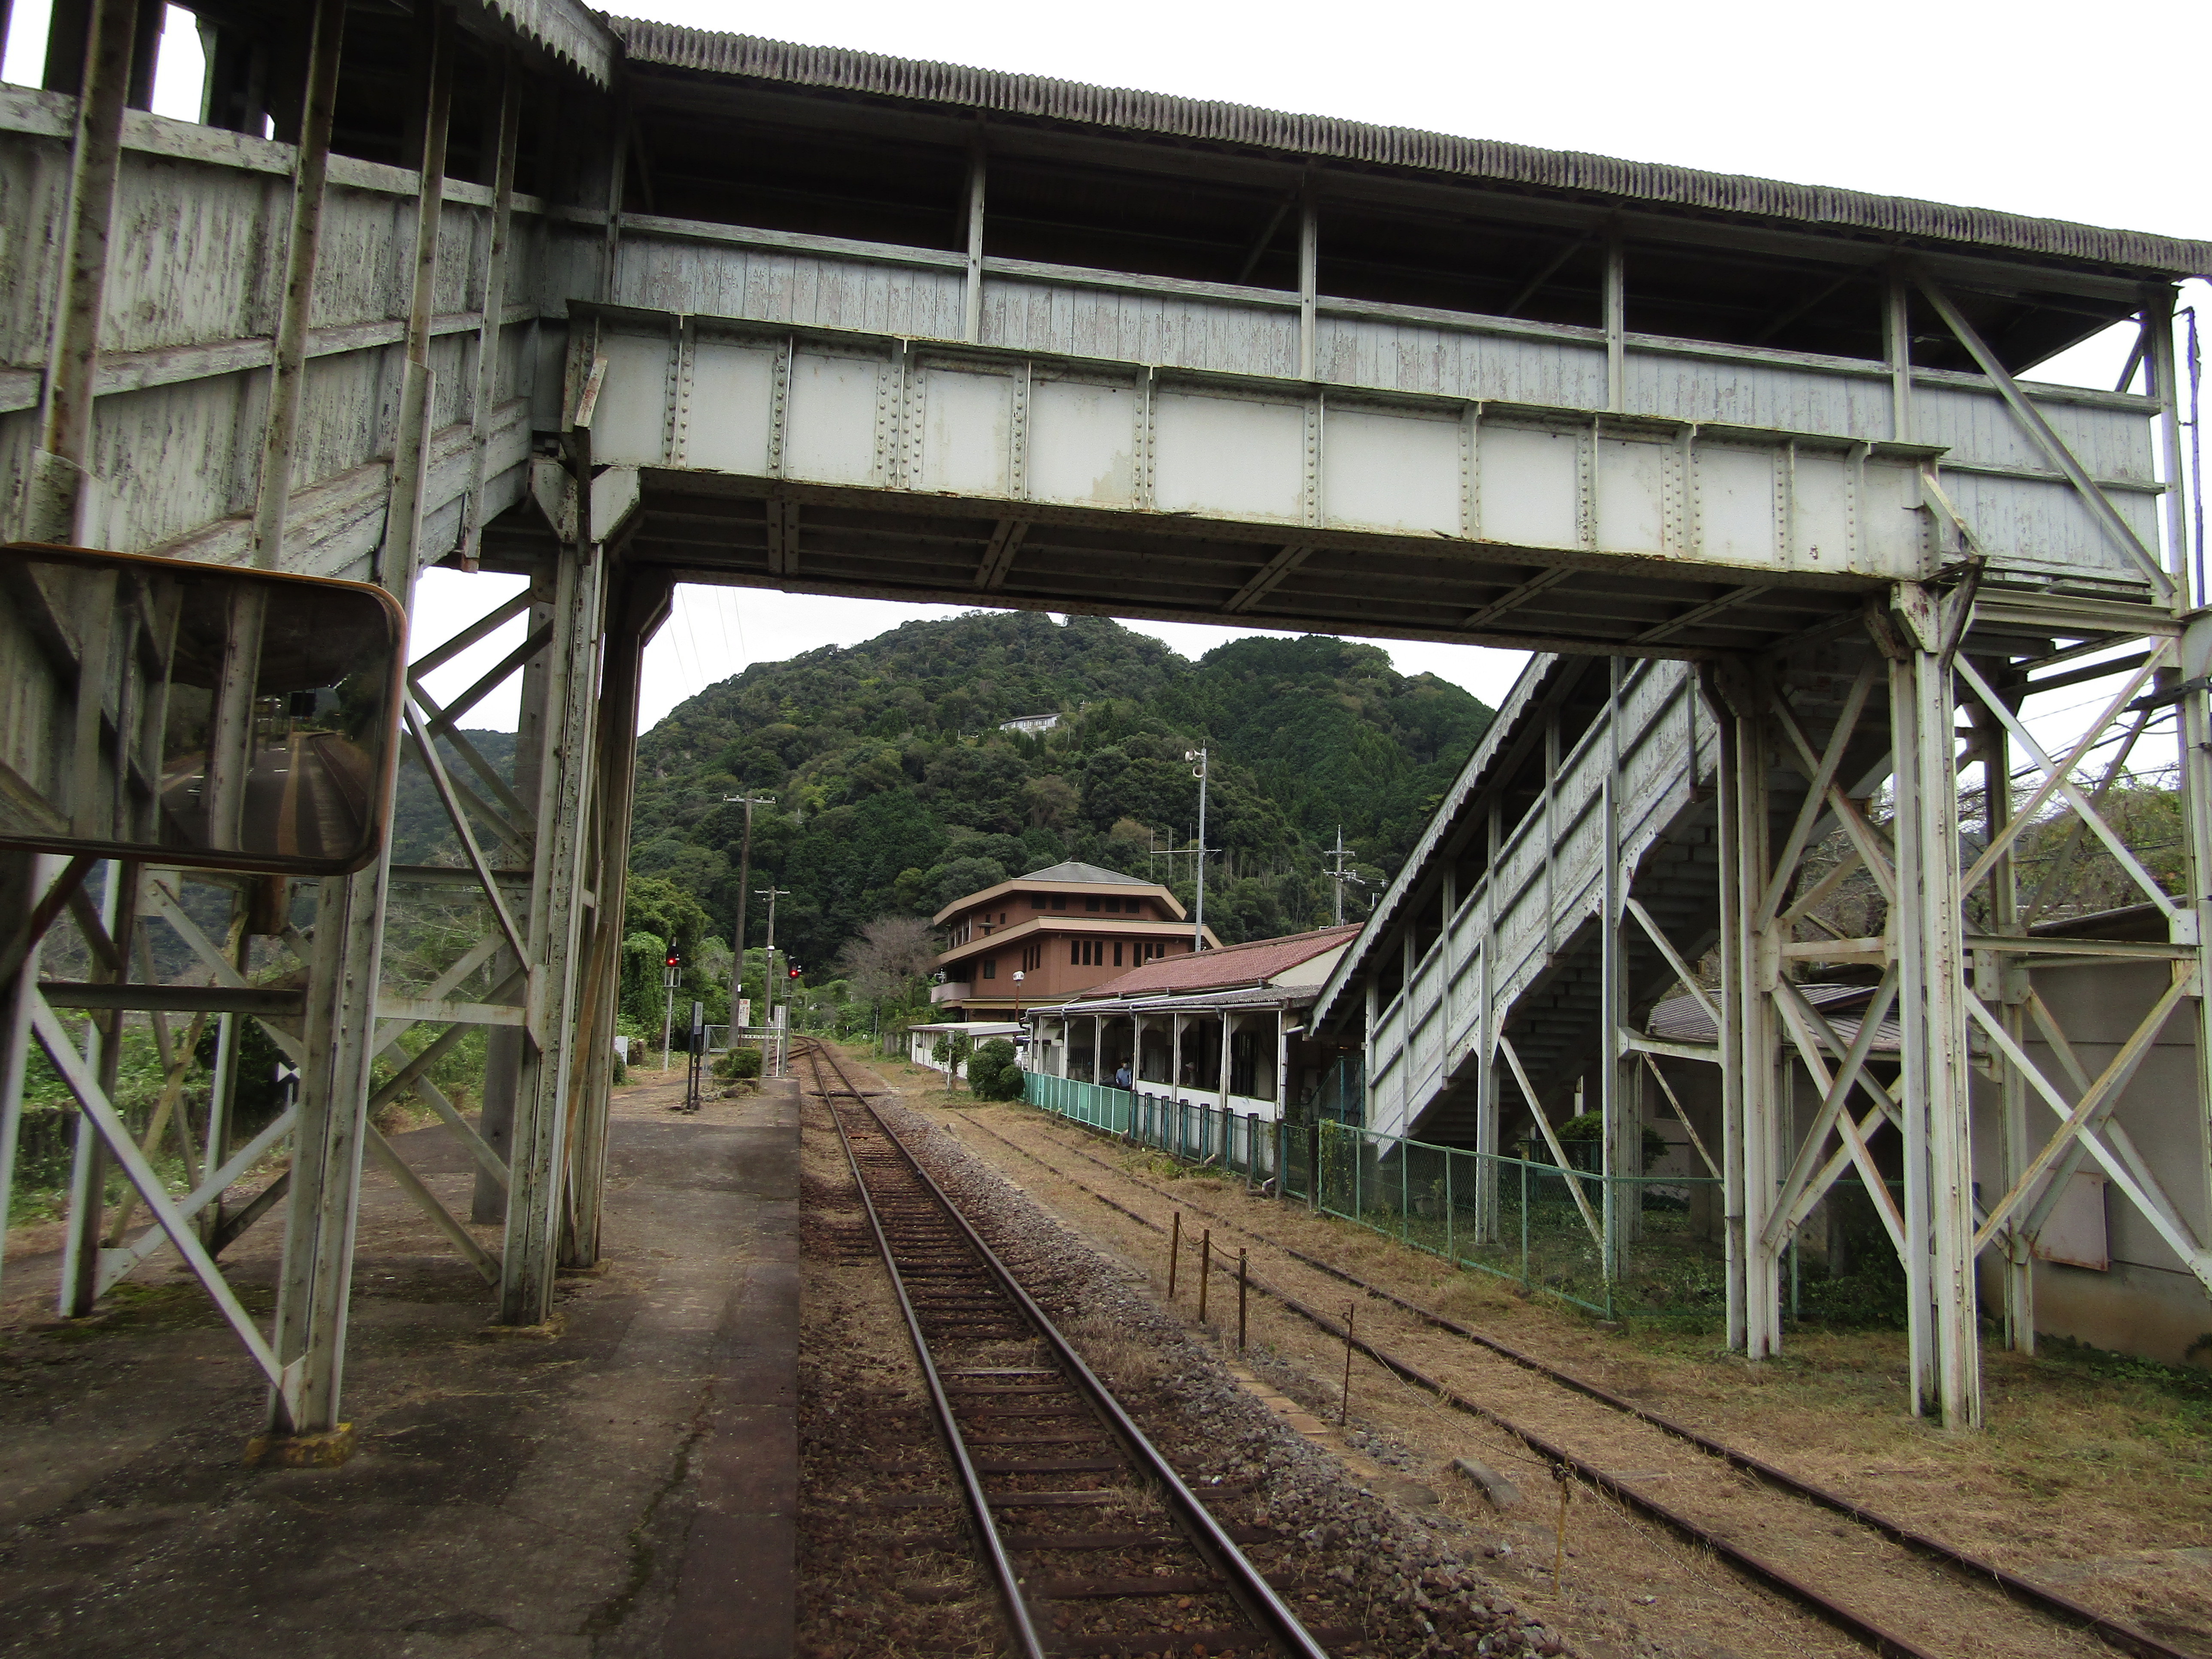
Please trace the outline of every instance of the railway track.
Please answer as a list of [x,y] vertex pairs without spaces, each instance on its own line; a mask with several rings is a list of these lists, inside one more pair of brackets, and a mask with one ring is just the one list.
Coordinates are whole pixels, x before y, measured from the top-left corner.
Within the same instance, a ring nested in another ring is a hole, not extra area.
[[799,1051],[811,1089],[828,1106],[893,1289],[968,1515],[971,1540],[1000,1595],[1010,1651],[1018,1656],[1267,1653],[1327,1659],[1322,1643],[1357,1640],[1356,1628],[1308,1630],[1272,1580],[1242,1550],[1269,1534],[1220,1524],[1058,1330],[824,1045],[810,1041]]
[[[1698,1431],[1258,1230],[1240,1218],[1189,1201],[1087,1152],[1062,1148],[1158,1200],[1213,1221],[1217,1249],[1244,1237],[1278,1252],[1293,1276],[1351,1285],[1414,1322],[1385,1346],[1365,1318],[1358,1334],[1309,1303],[1313,1291],[1253,1273],[1250,1288],[1455,1410],[1485,1419],[1626,1504],[1711,1550],[1741,1572],[1784,1595],[1875,1651],[1902,1659],[1933,1659],[1938,1654],[2119,1650],[2142,1659],[2191,1659],[2183,1650],[1781,1469],[1766,1460]],[[1170,1228],[964,1113],[965,1123],[1157,1235]],[[1868,1544],[1882,1550],[1891,1596],[1871,1596],[1838,1586],[1864,1575],[1823,1573],[1823,1557],[1866,1557]],[[1716,1474],[1734,1476],[1729,1504],[1656,1496],[1652,1481],[1685,1482],[1679,1493]],[[1633,1447],[1628,1462],[1587,1453],[1594,1416],[1613,1419],[1614,1432],[1599,1437],[1613,1451]],[[1952,1604],[1932,1622],[1926,1610],[1933,1600]],[[1942,1632],[1970,1632],[1962,1642]]]

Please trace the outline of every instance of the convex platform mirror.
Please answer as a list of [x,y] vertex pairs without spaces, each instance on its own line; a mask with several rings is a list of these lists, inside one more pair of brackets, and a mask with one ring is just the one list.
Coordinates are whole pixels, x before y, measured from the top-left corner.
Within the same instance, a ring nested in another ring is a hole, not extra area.
[[392,785],[404,636],[404,614],[384,591],[365,585],[167,559],[18,543],[0,552],[0,846],[177,865],[301,875],[339,874],[363,867],[378,854]]

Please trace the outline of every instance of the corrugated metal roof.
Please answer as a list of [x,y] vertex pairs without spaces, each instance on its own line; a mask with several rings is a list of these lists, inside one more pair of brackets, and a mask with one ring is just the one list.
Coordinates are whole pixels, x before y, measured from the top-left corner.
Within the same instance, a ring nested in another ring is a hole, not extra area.
[[1077,861],[1066,861],[1028,872],[1018,879],[1025,881],[1036,881],[1102,884],[1140,886],[1150,884],[1140,878],[1093,865]]
[[[1695,1000],[1686,994],[1662,1000],[1652,1009],[1648,1024],[1651,1036],[1685,1042],[1712,1042],[1717,1040],[1717,1030],[1711,1018]],[[1874,988],[1870,986],[1812,983],[1797,987],[1805,1000],[1825,1014],[1832,1030],[1846,1045],[1856,1041],[1864,1022],[1860,1015],[1831,1010],[1856,1005],[1863,1010]],[[1899,1016],[1893,1011],[1878,1027],[1869,1052],[1887,1055],[1901,1052],[1902,1031]]]
[[608,33],[609,20],[574,0],[484,0],[488,9],[507,21],[520,34],[568,64],[601,88],[611,85],[618,43]]
[[1582,198],[1835,229],[1917,242],[2023,253],[2172,276],[2212,273],[2212,244],[1966,207],[1388,126],[818,46],[624,18],[608,19],[634,62],[1198,143],[1206,143],[1564,193]]

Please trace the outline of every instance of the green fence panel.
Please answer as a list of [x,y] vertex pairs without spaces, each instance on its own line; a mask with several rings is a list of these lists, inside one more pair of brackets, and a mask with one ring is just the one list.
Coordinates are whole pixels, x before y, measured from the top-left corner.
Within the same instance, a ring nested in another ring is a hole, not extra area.
[[1721,1249],[1713,1224],[1720,1183],[1707,1176],[1605,1176],[1541,1162],[1417,1141],[1328,1119],[1310,1123],[1281,1123],[1199,1102],[1032,1073],[1024,1078],[1028,1103],[1191,1164],[1208,1164],[1257,1184],[1273,1181],[1275,1193],[1462,1267],[1487,1273],[1609,1317],[1623,1306],[1698,1308],[1715,1301],[1725,1283]]

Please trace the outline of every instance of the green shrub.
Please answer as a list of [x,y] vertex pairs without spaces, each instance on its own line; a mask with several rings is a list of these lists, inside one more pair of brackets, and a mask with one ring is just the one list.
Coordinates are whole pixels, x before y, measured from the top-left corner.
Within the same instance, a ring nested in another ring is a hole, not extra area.
[[980,1099],[1005,1101],[1022,1098],[1024,1091],[1024,1074],[1018,1064],[1013,1043],[1005,1037],[990,1038],[976,1050],[967,1068],[971,1091]]
[[[1601,1112],[1587,1112],[1565,1120],[1555,1131],[1574,1168],[1595,1171],[1601,1167],[1602,1155],[1600,1141],[1604,1129]],[[1649,1123],[1640,1126],[1644,1169],[1629,1173],[1645,1174],[1668,1151],[1667,1140]],[[1528,1160],[1540,1163],[1550,1163],[1548,1150],[1540,1138],[1533,1135]]]
[[760,1079],[763,1068],[762,1051],[756,1046],[738,1046],[729,1049],[714,1066],[714,1075],[728,1080],[750,1080]]

